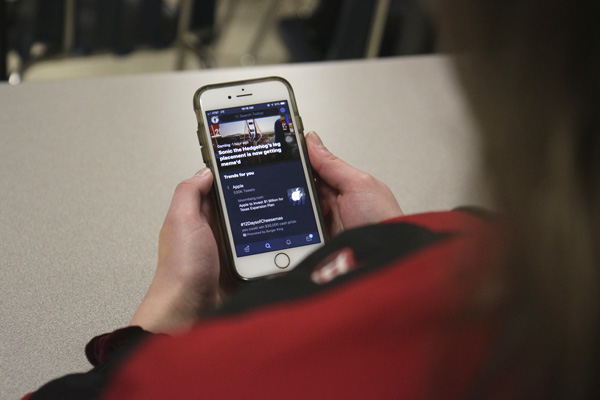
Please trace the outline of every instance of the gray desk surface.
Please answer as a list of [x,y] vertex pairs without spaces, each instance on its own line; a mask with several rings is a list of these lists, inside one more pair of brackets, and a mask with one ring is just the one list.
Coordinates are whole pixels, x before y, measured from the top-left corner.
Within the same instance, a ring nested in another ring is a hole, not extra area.
[[195,90],[204,84],[278,74],[288,79],[295,89],[299,110],[307,130],[316,130],[330,150],[356,166],[376,175],[390,186],[407,213],[446,209],[465,204],[487,204],[483,192],[471,184],[478,169],[477,145],[468,113],[447,59],[437,56],[411,58],[277,66],[23,84],[15,87],[0,84],[0,399],[16,398],[53,377],[88,368],[82,348],[92,336],[126,325],[150,282],[155,266],[158,233],[175,185],[203,166],[195,133],[196,127],[191,98]]

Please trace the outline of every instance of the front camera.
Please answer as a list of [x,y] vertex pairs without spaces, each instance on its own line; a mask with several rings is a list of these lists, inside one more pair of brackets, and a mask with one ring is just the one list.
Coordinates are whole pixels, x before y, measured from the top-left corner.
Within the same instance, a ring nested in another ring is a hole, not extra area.
[[231,99],[231,96],[228,96],[228,99]]

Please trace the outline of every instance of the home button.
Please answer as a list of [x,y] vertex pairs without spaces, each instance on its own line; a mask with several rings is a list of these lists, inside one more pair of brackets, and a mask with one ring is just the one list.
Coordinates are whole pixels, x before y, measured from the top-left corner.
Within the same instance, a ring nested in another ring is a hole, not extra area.
[[283,269],[287,268],[290,264],[290,259],[288,255],[284,253],[278,253],[275,257],[274,259],[275,265],[279,268]]

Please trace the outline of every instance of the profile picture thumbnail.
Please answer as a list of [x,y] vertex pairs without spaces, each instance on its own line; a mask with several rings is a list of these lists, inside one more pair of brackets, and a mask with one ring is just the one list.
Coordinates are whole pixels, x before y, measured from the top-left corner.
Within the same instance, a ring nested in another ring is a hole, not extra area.
[[297,205],[301,205],[305,204],[306,198],[306,194],[304,188],[300,187],[296,187],[298,188],[294,188],[288,189],[287,194],[288,194],[288,198],[291,204],[295,206]]

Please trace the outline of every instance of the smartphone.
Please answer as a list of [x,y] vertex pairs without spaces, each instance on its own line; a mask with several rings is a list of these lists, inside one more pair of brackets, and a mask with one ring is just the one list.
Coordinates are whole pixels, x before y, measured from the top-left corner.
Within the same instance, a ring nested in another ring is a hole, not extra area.
[[285,79],[278,76],[258,79],[210,85],[198,89],[194,96],[194,108],[198,123],[198,136],[204,161],[214,174],[214,191],[230,270],[234,277],[243,280],[254,280],[291,270],[306,256],[324,243],[325,234],[304,139],[302,121],[299,115],[291,86]]

